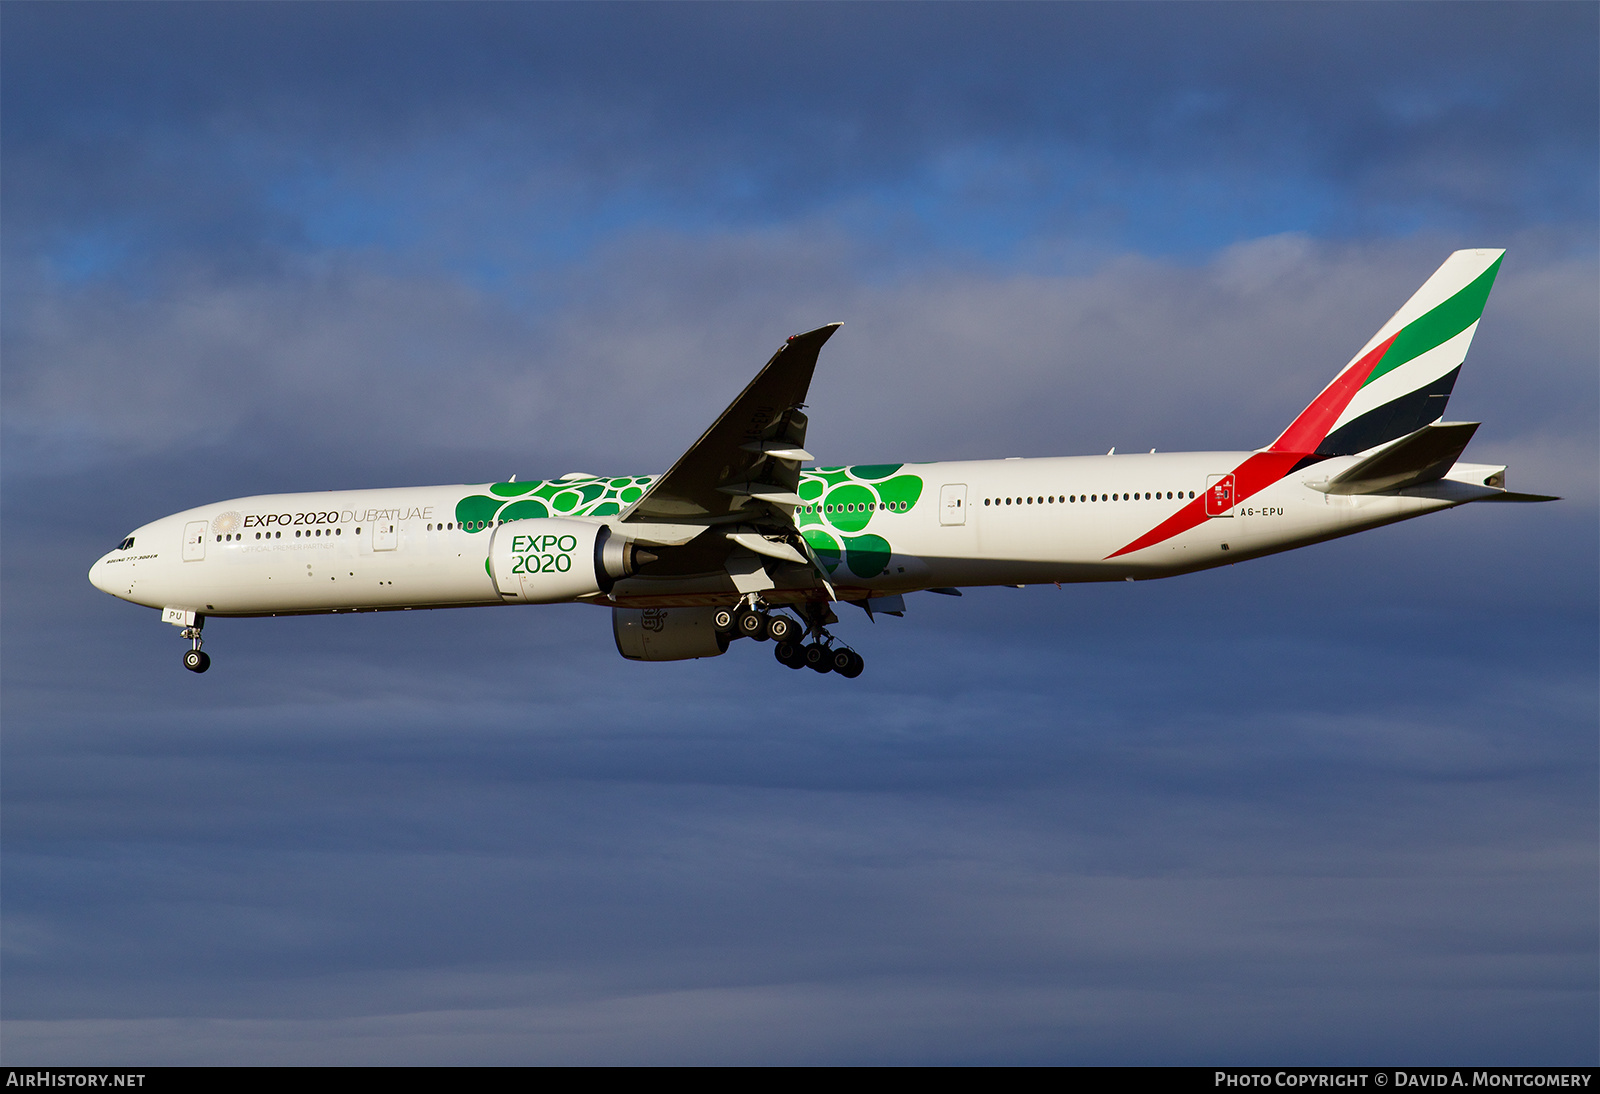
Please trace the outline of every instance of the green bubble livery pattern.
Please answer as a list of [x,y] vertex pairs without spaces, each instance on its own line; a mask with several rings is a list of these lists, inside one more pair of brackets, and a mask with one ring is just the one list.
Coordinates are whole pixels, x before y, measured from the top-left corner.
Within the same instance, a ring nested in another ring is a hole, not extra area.
[[892,549],[886,535],[892,531],[894,521],[913,510],[923,491],[923,480],[915,474],[900,474],[902,464],[816,468],[803,473],[798,491],[803,503],[795,512],[795,522],[830,576],[836,574],[842,562],[855,577],[867,580],[882,575],[889,565]]
[[[798,492],[803,504],[795,510],[794,521],[831,577],[844,565],[856,578],[871,579],[885,573],[893,551],[887,536],[895,520],[911,512],[923,493],[923,480],[915,474],[901,474],[902,464],[817,468],[802,472]],[[573,480],[539,480],[489,484],[485,493],[470,495],[457,503],[455,514],[458,524],[470,533],[488,529],[498,522],[559,516],[604,516],[616,514],[642,496],[654,476],[626,478],[596,478]]]
[[538,480],[490,484],[486,493],[470,495],[457,503],[455,513],[457,523],[469,533],[485,530],[497,522],[558,516],[604,516],[616,514],[640,498],[653,477],[604,478],[599,477],[573,480]]

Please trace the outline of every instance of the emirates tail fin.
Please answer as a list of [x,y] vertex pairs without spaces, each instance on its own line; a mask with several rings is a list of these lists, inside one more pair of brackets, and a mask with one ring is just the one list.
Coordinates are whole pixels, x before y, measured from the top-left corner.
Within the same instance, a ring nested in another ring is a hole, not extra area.
[[1441,419],[1504,255],[1501,249],[1474,249],[1454,252],[1270,447],[1270,451],[1302,453],[1309,457],[1353,455],[1415,433]]

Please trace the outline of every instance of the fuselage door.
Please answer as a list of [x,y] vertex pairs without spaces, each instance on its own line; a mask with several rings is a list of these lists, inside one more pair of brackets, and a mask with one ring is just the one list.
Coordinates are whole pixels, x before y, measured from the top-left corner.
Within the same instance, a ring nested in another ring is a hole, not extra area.
[[391,551],[398,548],[398,537],[397,522],[392,519],[381,519],[373,524],[373,551]]
[[967,485],[963,484],[947,484],[941,487],[939,512],[940,524],[946,526],[956,526],[965,524]]
[[185,524],[183,543],[183,561],[198,561],[205,559],[205,542],[208,525],[206,521],[192,521]]
[[1231,473],[1223,475],[1209,475],[1206,497],[1206,513],[1208,517],[1231,517],[1236,498],[1235,491],[1235,475]]

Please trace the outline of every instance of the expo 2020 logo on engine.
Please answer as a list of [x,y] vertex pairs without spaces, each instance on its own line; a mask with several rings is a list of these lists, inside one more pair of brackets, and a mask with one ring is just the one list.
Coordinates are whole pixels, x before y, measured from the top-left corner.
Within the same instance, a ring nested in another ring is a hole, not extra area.
[[568,534],[547,534],[543,535],[518,535],[514,537],[512,547],[513,567],[511,573],[531,575],[550,573],[566,573],[572,570],[573,564],[572,552],[576,549],[578,541],[575,536]]

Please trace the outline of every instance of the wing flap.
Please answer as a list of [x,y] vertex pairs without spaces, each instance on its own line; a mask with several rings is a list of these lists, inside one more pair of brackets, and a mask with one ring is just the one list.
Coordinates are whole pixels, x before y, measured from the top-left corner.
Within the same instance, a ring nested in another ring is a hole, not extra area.
[[810,564],[809,558],[790,543],[783,540],[752,532],[730,532],[725,535],[728,540],[757,554],[777,559],[781,561],[806,565]]

